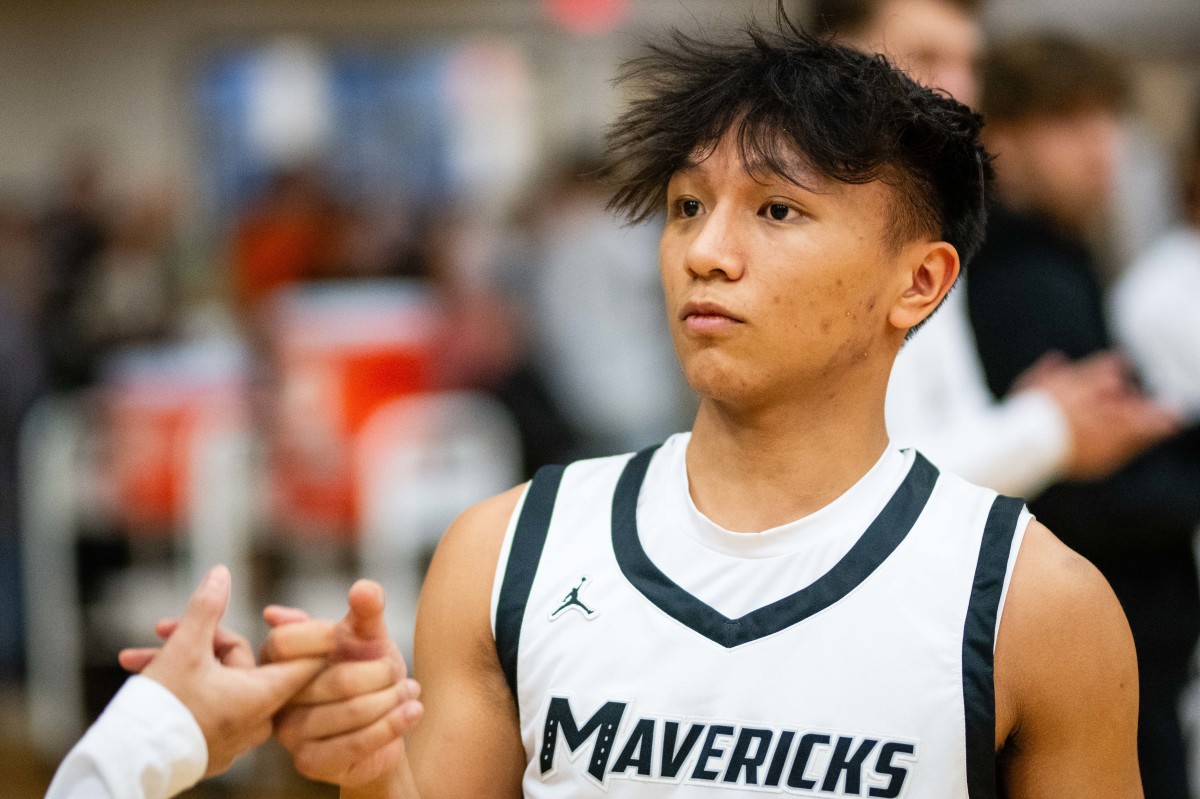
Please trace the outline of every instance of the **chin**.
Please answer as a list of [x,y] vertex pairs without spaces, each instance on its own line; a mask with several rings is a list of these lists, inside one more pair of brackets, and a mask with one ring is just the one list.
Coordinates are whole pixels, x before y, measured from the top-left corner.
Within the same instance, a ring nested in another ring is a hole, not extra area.
[[723,402],[739,404],[753,403],[756,397],[764,393],[767,387],[761,384],[756,375],[744,365],[732,363],[728,358],[713,357],[714,353],[701,353],[683,362],[683,374],[691,387],[700,397]]

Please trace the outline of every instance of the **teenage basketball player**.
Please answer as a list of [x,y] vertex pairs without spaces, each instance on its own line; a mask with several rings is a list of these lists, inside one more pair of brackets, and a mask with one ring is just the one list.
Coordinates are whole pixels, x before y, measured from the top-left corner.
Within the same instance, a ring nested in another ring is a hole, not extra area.
[[[333,648],[332,664],[277,721],[277,732],[304,775],[342,784],[344,797],[711,797],[729,791],[831,797],[1122,797],[1140,797],[1135,747],[1137,676],[1132,640],[1119,606],[1100,575],[1032,519],[1021,503],[939,472],[918,453],[890,448],[882,410],[891,365],[908,332],[933,313],[980,242],[991,166],[978,141],[979,120],[965,106],[919,87],[882,60],[808,37],[783,20],[778,33],[754,27],[732,44],[708,44],[678,35],[626,69],[637,98],[612,133],[617,208],[638,221],[666,212],[659,256],[670,330],[687,379],[702,398],[693,430],[645,452],[542,470],[532,482],[470,509],[448,530],[431,567],[420,607],[415,662],[421,697],[381,624],[382,596],[374,584],[356,584],[344,622],[278,626],[266,649],[270,658],[283,659]],[[267,614],[277,624],[299,615],[276,608]]]

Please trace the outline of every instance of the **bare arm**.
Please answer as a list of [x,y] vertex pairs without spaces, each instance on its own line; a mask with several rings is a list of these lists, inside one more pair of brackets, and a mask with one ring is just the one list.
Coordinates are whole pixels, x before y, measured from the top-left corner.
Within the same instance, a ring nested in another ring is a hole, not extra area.
[[1104,578],[1092,565],[1063,545],[1041,524],[1033,522],[1026,534],[1010,586],[997,641],[995,663],[999,773],[1004,795],[1013,799],[1046,799],[1084,795],[1101,799],[1138,799],[1142,798],[1136,750],[1138,699],[1137,665],[1133,641],[1121,607]]
[[427,711],[425,719],[407,742],[413,774],[422,799],[469,796],[520,797],[525,760],[516,703],[503,675],[490,628],[491,591],[504,533],[521,490],[515,489],[469,510],[450,528],[437,551],[426,580],[419,607],[414,656],[415,673],[423,687]]

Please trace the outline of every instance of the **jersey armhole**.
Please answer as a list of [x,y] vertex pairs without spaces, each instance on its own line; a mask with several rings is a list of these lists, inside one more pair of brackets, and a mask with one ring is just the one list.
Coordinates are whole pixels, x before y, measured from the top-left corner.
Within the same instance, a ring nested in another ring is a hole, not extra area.
[[1016,523],[1013,538],[1011,544],[997,612],[996,624],[993,637],[993,654],[998,636],[1008,591],[1024,536],[1030,524],[1035,518],[1028,508],[1023,506]]
[[494,643],[497,635],[496,627],[498,606],[503,583],[510,557],[515,531],[530,489],[531,482],[527,482],[515,506],[508,522],[495,570],[490,603],[490,626]]

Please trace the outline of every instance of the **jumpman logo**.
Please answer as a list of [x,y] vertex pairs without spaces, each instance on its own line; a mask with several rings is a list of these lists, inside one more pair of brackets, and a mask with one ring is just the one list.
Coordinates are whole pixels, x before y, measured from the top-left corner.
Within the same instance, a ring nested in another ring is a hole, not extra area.
[[596,612],[581,601],[579,595],[582,588],[589,578],[582,576],[580,582],[565,595],[559,607],[550,614],[550,619],[553,620],[569,609],[576,609],[580,612],[587,618],[592,618]]

